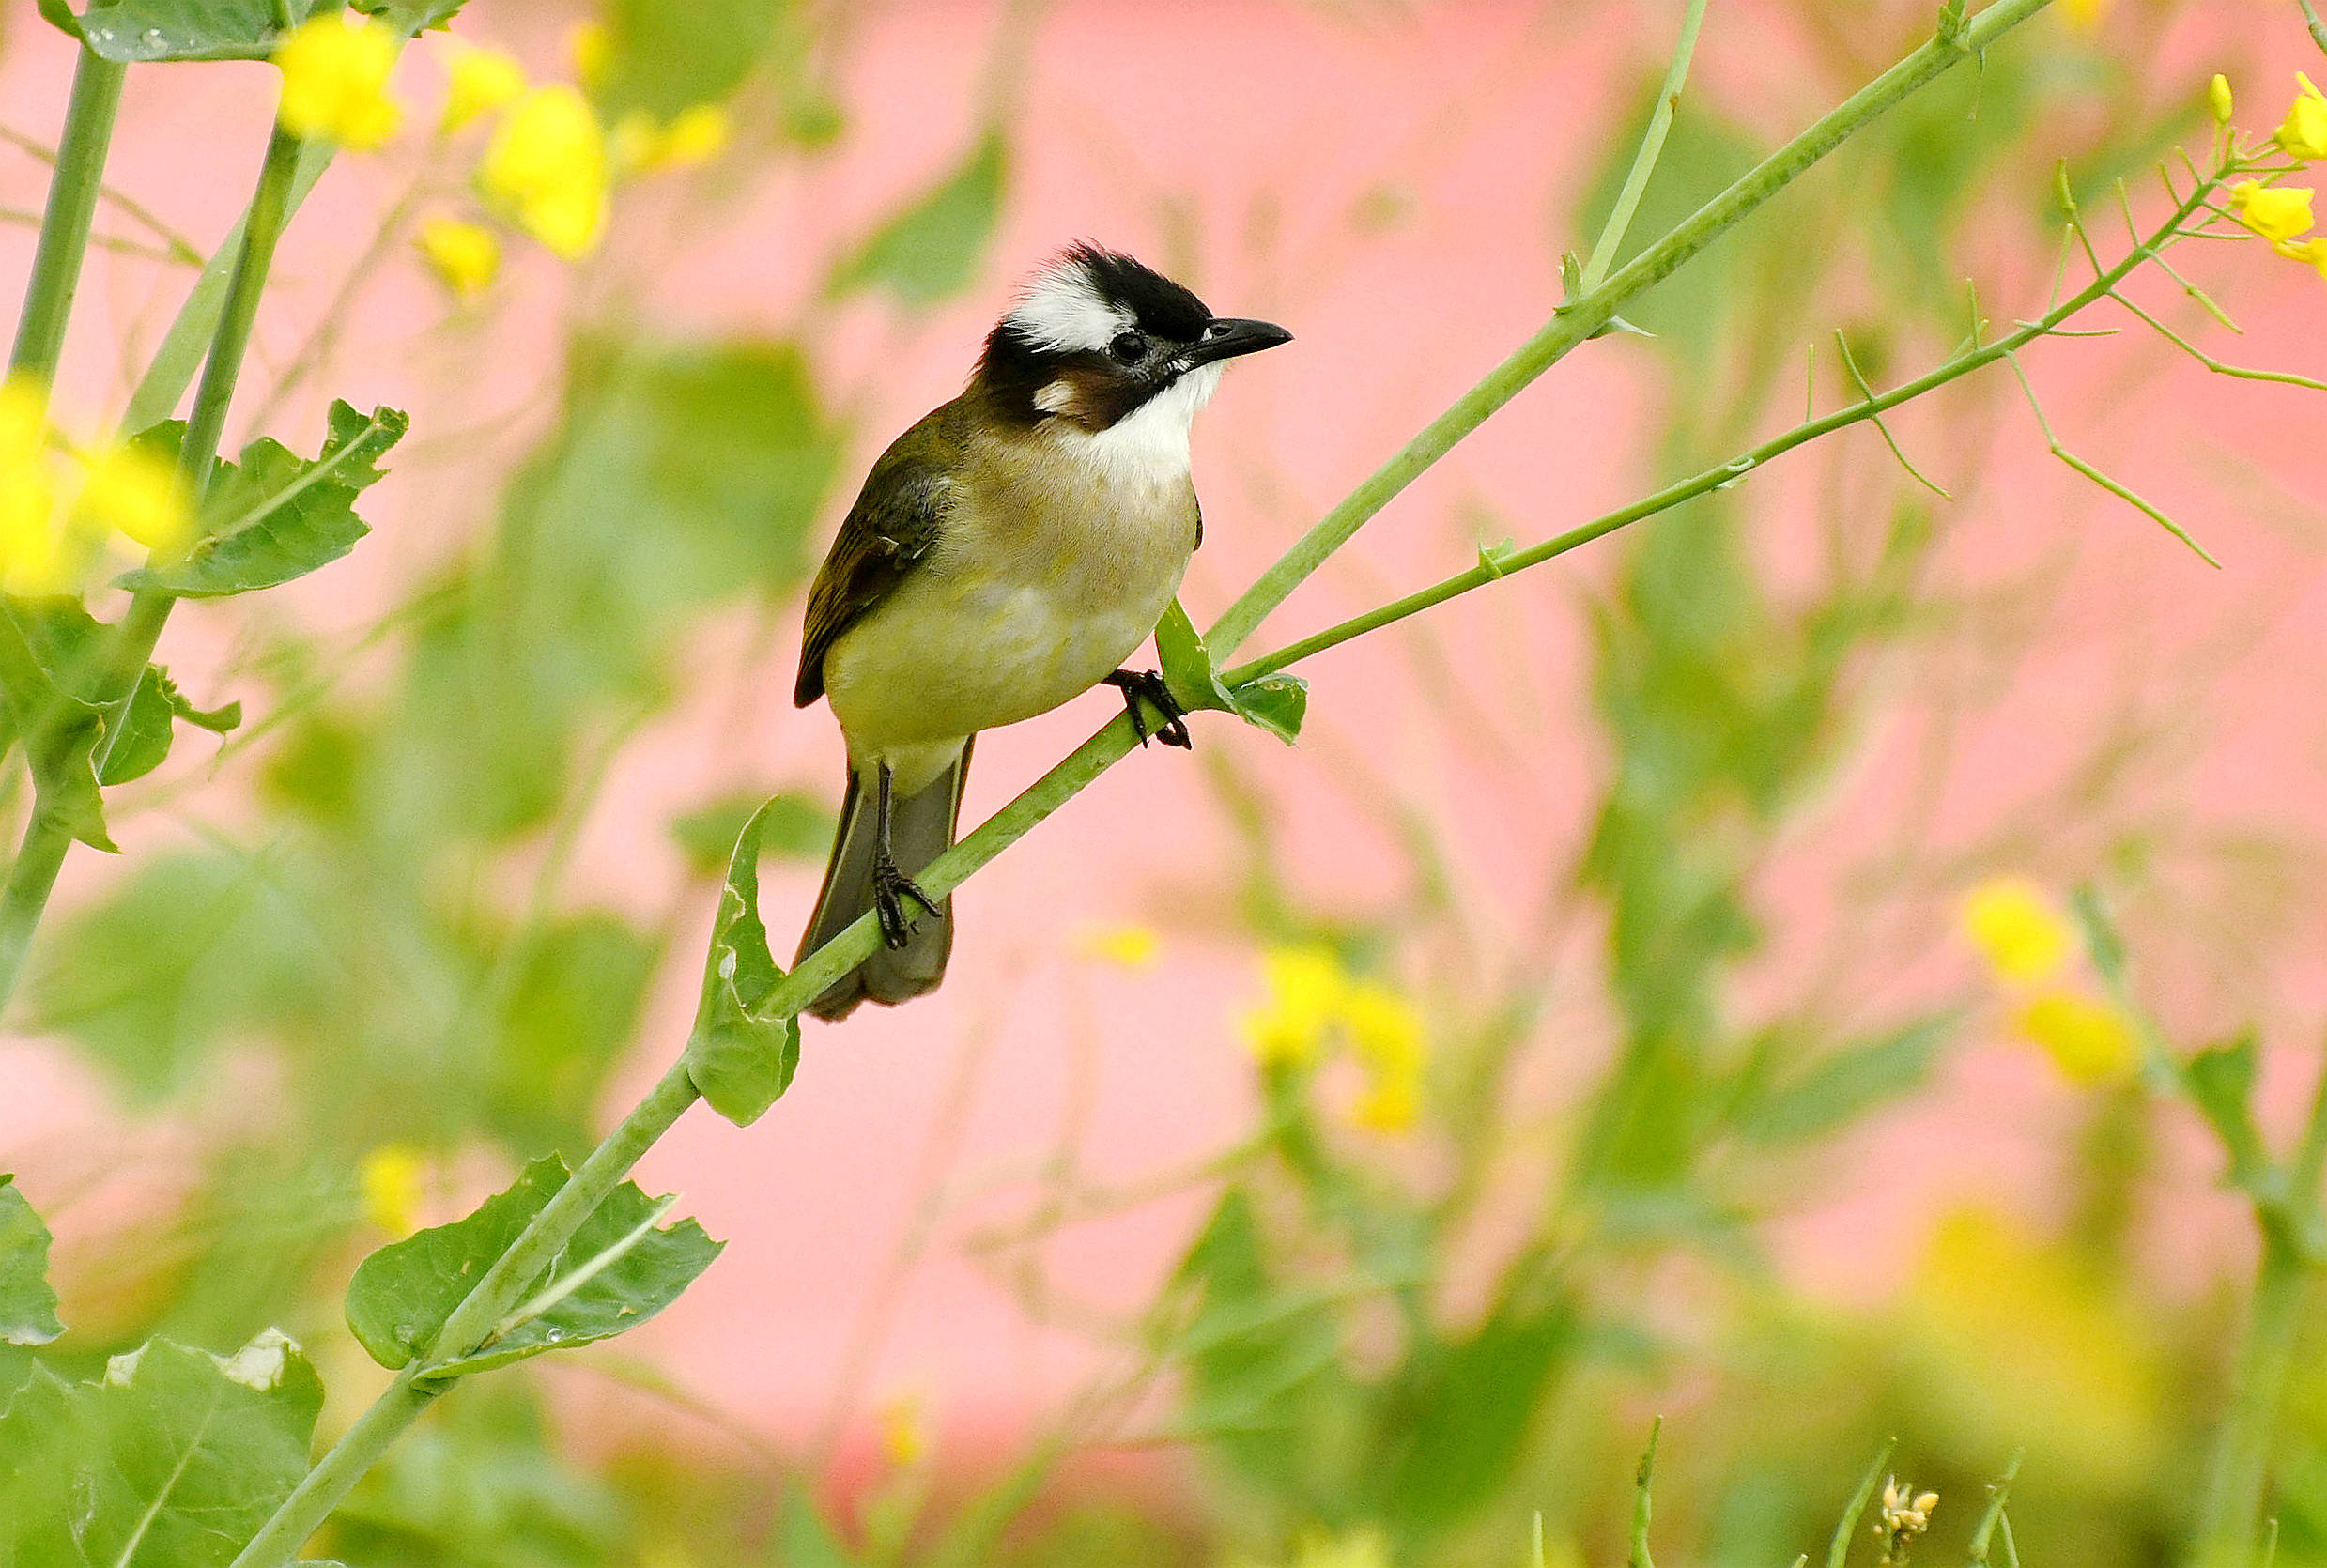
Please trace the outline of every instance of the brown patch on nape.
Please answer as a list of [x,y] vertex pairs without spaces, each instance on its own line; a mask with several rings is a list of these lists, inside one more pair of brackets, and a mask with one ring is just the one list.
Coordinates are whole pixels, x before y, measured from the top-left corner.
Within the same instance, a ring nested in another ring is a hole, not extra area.
[[1066,420],[1093,434],[1107,428],[1137,407],[1146,398],[1148,389],[1120,376],[1084,366],[1070,365],[1057,368],[1051,379],[1033,390],[1032,400],[1037,410]]

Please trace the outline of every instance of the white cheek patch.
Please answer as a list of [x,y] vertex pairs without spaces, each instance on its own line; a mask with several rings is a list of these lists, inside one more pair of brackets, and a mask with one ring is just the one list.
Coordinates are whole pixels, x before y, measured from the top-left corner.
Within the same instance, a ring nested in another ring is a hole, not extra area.
[[1047,412],[1057,414],[1067,414],[1076,407],[1078,401],[1073,386],[1062,379],[1047,383],[1034,393],[1032,400],[1036,407]]
[[1103,349],[1115,337],[1134,325],[1129,314],[1104,301],[1087,269],[1080,262],[1067,261],[1038,275],[1008,319],[1038,348],[1055,351],[1094,351]]

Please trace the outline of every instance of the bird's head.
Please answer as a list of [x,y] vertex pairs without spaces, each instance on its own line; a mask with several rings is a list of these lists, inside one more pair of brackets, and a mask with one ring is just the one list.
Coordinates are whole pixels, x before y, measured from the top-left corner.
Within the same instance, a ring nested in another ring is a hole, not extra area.
[[1215,316],[1193,292],[1127,255],[1080,242],[1031,279],[1013,307],[990,332],[979,368],[979,377],[1004,417],[1027,425],[1053,423],[1096,436],[1112,431],[1184,440],[1188,423],[1214,390],[1225,361],[1288,342],[1292,334],[1266,321]]

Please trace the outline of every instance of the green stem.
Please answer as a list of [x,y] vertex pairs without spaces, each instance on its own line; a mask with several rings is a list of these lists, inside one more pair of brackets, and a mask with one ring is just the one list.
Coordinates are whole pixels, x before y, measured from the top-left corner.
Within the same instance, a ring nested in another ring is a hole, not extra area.
[[[1311,569],[1297,564],[1312,547],[1320,561],[1385,502],[1563,353],[1606,322],[1624,300],[1666,275],[1857,129],[1952,64],[1960,51],[1925,46],[1861,92],[1562,315],[1342,503],[1234,607],[1212,634],[1222,651],[1231,648]],[[479,1345],[631,1166],[698,1097],[682,1058],[538,1214],[450,1316],[431,1350],[438,1357],[466,1354]],[[416,1420],[434,1393],[409,1367],[328,1453],[235,1560],[232,1568],[280,1568],[321,1524],[396,1435]],[[952,890],[1086,787],[1136,745],[1129,716],[1120,715],[916,877],[933,899]],[[792,1017],[874,949],[876,919],[868,914],[800,962],[759,1006],[763,1017]],[[2000,0],[1970,25],[1971,47],[1980,48],[2042,8],[2050,0]]]
[[1680,38],[1640,146],[1626,180],[1583,268],[1580,291],[1587,294],[1599,286],[1612,263],[1655,168],[1677,108],[1705,10],[1706,0],[1688,0]]
[[1521,570],[1547,561],[1629,524],[1738,482],[1774,457],[1837,430],[1870,420],[1964,376],[2011,357],[2014,351],[2052,332],[2065,320],[2112,293],[2202,202],[2203,187],[2137,247],[2076,295],[1994,343],[1969,349],[1918,378],[1796,426],[1733,458],[1527,549],[1500,556],[1224,672],[1221,681],[1233,687],[1409,617]]
[[54,377],[84,261],[127,68],[102,59],[85,47],[79,57],[23,306],[9,361],[9,369],[30,373],[45,384]]
[[2281,1211],[2258,1207],[2263,1244],[2256,1289],[2238,1353],[2229,1405],[2219,1436],[2196,1542],[2197,1568],[2245,1568],[2253,1560],[2268,1475],[2271,1444],[2279,1406],[2302,1325],[2302,1307],[2312,1278],[2323,1168],[2327,1168],[2327,1063],[2323,1063],[2304,1136],[2288,1167]]
[[2297,0],[2312,39],[2323,53],[2327,53],[2327,22],[2323,22],[2320,14],[2310,0]]
[[2298,1252],[2285,1237],[2266,1231],[2257,1287],[2239,1351],[2228,1410],[2217,1441],[2197,1541],[2199,1568],[2246,1568],[2252,1560],[2267,1475],[2273,1429],[2300,1326],[2300,1309],[2307,1284],[2307,1269]]
[[1869,123],[1916,91],[2042,9],[2050,0],[2000,0],[1969,22],[1959,43],[1932,39],[1821,118],[1592,291],[1564,304],[1549,323],[1441,415],[1299,540],[1208,631],[1204,639],[1217,660],[1226,658],[1288,594],[1410,484],[1574,347],[1596,334],[1630,299],[1667,276]]
[[[179,469],[198,504],[214,469],[213,462],[280,233],[288,214],[292,181],[301,144],[277,126],[272,133],[247,218],[244,237],[179,453]],[[45,912],[69,843],[69,836],[44,802],[38,800],[0,900],[0,1011],[13,995],[31,940]],[[116,629],[86,694],[107,716],[92,764],[100,774],[120,728],[118,719],[151,655],[174,602],[167,594],[138,593]],[[27,730],[27,753],[32,754],[39,742]],[[41,720],[42,730],[54,721],[54,714]]]
[[562,1187],[449,1316],[425,1359],[415,1360],[332,1446],[234,1560],[233,1568],[270,1568],[288,1561],[378,1457],[453,1380],[427,1377],[430,1360],[469,1353],[486,1342],[499,1323],[516,1307],[580,1224],[624,1179],[633,1165],[699,1098],[683,1063],[672,1068]]

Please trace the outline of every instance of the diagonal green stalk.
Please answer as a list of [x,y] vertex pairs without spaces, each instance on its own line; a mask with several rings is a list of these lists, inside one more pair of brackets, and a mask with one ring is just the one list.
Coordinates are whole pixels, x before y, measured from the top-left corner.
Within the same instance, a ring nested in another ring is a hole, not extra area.
[[1998,0],[1947,38],[1934,38],[1827,114],[1592,290],[1564,305],[1549,323],[1441,414],[1291,546],[1205,634],[1215,658],[1228,657],[1284,599],[1400,492],[1559,360],[1607,325],[1628,300],[1660,281],[1841,145],[1848,136],[2045,8],[2050,0]]
[[[277,126],[272,132],[246,222],[246,227],[179,453],[179,468],[197,504],[206,490],[276,245],[288,212],[301,143]],[[20,979],[32,937],[43,915],[71,841],[69,831],[39,799],[0,898],[0,1008],[5,1008]],[[120,713],[143,673],[174,602],[168,594],[142,592],[134,596],[87,690],[88,699],[107,715],[94,763],[100,773],[118,730]],[[38,744],[28,730],[27,752]]]
[[2198,1568],[2244,1568],[2255,1560],[2257,1536],[2268,1478],[2272,1435],[2303,1323],[2303,1307],[2317,1269],[2322,1175],[2327,1173],[2327,1060],[2323,1062],[2302,1142],[2286,1170],[2279,1208],[2257,1205],[2263,1241],[2256,1285],[2235,1362],[2229,1405],[2216,1441],[2193,1555]]
[[2202,205],[2203,187],[2153,230],[2148,240],[2078,293],[2004,337],[1960,353],[1919,377],[1797,425],[1722,463],[1529,548],[1500,554],[1489,561],[1223,672],[1222,682],[1233,687],[1570,551],[1629,524],[1739,482],[1771,459],[1823,436],[1861,422],[1879,421],[1882,414],[1963,377],[2013,356],[2016,350],[2052,333],[2070,317],[2108,296]]
[[[1224,655],[1367,518],[1564,353],[1610,321],[1623,303],[1670,274],[1855,132],[1961,60],[2043,8],[2050,0],[1998,0],[1949,41],[1926,44],[1857,94],[1594,290],[1578,300],[1342,502],[1239,600],[1206,640]],[[700,1098],[683,1060],[667,1071],[484,1275],[440,1329],[427,1360],[465,1354],[484,1340],[646,1150]],[[439,1391],[408,1366],[324,1455],[233,1562],[232,1568],[281,1568],[319,1527],[394,1439],[421,1415]],[[932,898],[942,898],[1064,805],[1137,745],[1128,715],[1117,717],[916,877]],[[755,1009],[763,1017],[792,1017],[876,946],[878,922],[869,914],[800,962]],[[1622,524],[1609,521],[1593,538]]]
[[23,305],[8,363],[10,370],[28,373],[45,385],[55,372],[85,253],[127,68],[102,59],[85,47],[79,56]]
[[1687,0],[1681,34],[1634,161],[1581,272],[1580,292],[1589,293],[1598,287],[1612,264],[1659,158],[1676,111],[1703,18],[1707,0]]

